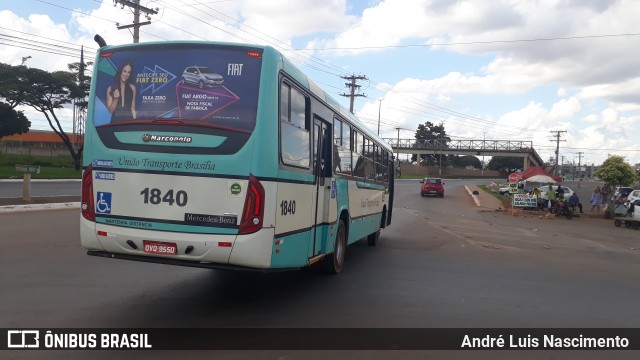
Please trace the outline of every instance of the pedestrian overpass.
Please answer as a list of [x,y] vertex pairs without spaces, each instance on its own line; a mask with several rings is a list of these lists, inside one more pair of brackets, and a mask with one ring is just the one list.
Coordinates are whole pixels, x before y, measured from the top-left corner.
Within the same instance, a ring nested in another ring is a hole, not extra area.
[[383,138],[393,149],[397,155],[401,153],[405,154],[456,155],[488,156],[519,157],[523,158],[523,170],[531,166],[544,166],[544,162],[534,148],[531,141],[491,140],[457,140],[435,139],[411,139]]

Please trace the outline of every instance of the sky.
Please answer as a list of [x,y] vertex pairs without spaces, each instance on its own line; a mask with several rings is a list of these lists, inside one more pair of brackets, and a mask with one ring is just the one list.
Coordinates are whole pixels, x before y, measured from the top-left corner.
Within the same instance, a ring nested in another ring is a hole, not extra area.
[[[414,138],[418,125],[426,123],[443,124],[448,135],[455,140],[529,140],[545,161],[555,156],[556,134],[560,131],[560,162],[598,165],[610,155],[622,155],[631,165],[640,163],[640,45],[640,0],[345,0],[164,0],[153,1],[141,0],[141,5],[158,11],[140,31],[140,41],[197,40],[238,42],[274,46],[280,50],[324,90],[349,109],[345,76],[367,77],[358,82],[361,96],[355,98],[354,113],[374,131],[387,138],[403,138]],[[111,45],[133,42],[130,29],[118,30],[116,26],[133,23],[133,11],[110,0],[0,0],[0,62],[15,65],[21,64],[46,70],[67,70],[66,64],[79,61],[80,47],[85,48],[85,59],[92,60],[98,47],[92,37],[98,33]],[[23,108],[34,129],[49,129],[44,117],[31,109]],[[68,109],[59,114],[66,130],[72,129],[72,111]]]

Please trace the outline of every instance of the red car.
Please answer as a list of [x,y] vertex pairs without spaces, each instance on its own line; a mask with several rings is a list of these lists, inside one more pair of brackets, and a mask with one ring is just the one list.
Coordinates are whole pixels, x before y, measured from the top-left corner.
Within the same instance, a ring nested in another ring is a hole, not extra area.
[[420,181],[422,184],[420,192],[423,197],[429,195],[434,195],[442,197],[444,196],[444,183],[441,178],[426,178]]

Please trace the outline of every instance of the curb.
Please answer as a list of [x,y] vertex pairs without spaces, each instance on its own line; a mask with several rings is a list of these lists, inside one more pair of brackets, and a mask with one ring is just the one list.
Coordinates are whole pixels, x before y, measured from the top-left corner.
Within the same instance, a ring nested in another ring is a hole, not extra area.
[[67,203],[58,203],[38,204],[18,205],[14,205],[0,206],[0,214],[5,213],[22,212],[26,211],[41,210],[66,209],[80,209],[80,202],[69,202]]
[[[81,179],[30,179],[31,182],[81,182]],[[17,178],[13,179],[0,179],[0,182],[22,182],[25,180],[22,178]]]
[[465,187],[465,188],[474,201],[476,205],[476,206],[480,207],[481,205],[480,201],[476,195],[475,196],[466,184]]

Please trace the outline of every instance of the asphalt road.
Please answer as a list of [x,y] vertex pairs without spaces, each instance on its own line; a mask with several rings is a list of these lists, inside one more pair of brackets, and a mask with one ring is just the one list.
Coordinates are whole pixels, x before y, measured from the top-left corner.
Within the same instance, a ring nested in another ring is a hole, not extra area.
[[[38,197],[65,196],[81,196],[81,180],[31,180],[31,197]],[[0,198],[21,198],[23,195],[23,180],[0,180]]]
[[[187,327],[237,327],[264,328],[285,327],[472,328],[640,327],[639,298],[640,231],[614,227],[608,220],[580,218],[571,220],[479,211],[463,187],[465,181],[447,181],[444,199],[419,197],[417,180],[398,182],[392,226],[383,231],[378,246],[371,248],[359,242],[348,249],[345,267],[341,274],[332,277],[313,271],[266,274],[204,270],[90,257],[79,247],[77,210],[39,211],[0,215],[0,328],[59,327]],[[530,351],[511,352],[301,351],[218,351],[211,353],[189,352],[188,358],[249,359],[277,358],[292,359],[360,358],[375,359],[408,358],[531,359],[550,358],[577,359],[610,357],[607,352],[552,352]],[[113,352],[42,351],[11,353],[11,359],[54,358],[155,358],[166,359],[186,356],[180,352]],[[638,358],[638,352],[616,352],[614,358]]]

